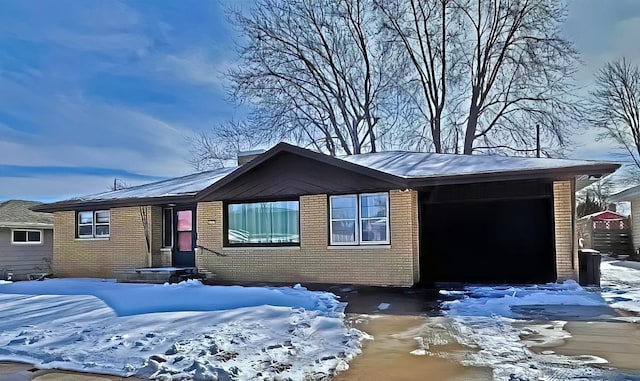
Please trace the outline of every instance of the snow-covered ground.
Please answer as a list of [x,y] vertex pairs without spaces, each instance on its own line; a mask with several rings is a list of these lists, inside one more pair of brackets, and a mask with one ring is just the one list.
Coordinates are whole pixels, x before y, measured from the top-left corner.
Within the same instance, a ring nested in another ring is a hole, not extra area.
[[603,257],[601,265],[601,271],[602,275],[601,279],[602,295],[611,306],[618,309],[626,310],[640,314],[640,262],[628,261],[623,261],[607,257]]
[[174,285],[121,284],[110,281],[83,279],[51,279],[43,281],[7,283],[0,285],[0,360],[26,361],[42,368],[53,368],[162,379],[244,380],[253,379],[321,379],[348,367],[347,362],[360,352],[361,331],[344,326],[344,305],[331,293],[309,291],[299,286],[291,288],[239,287],[211,287],[194,280]]
[[[596,319],[613,317],[607,312],[610,307],[632,311],[640,311],[640,264],[622,264],[605,260],[602,264],[602,289],[593,288],[585,289],[572,280],[559,284],[551,284],[523,287],[468,287],[463,291],[440,291],[444,296],[453,300],[443,302],[442,306],[447,319],[436,323],[429,327],[430,334],[422,339],[425,347],[441,345],[447,342],[455,342],[473,350],[461,353],[447,352],[436,354],[457,360],[466,365],[493,368],[493,380],[558,380],[562,379],[591,380],[636,380],[640,378],[588,365],[595,364],[606,364],[607,360],[593,356],[564,356],[553,353],[553,347],[571,336],[564,328],[566,322],[562,316],[579,316],[587,311],[593,312]],[[530,320],[532,315],[552,320],[545,322]],[[531,350],[532,346],[550,348],[537,353]]]

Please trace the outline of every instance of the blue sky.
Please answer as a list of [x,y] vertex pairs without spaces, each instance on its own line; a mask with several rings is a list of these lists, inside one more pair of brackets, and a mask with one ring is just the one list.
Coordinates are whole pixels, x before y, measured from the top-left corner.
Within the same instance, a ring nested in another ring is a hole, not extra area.
[[[163,177],[171,177],[193,172],[188,163],[189,153],[186,136],[209,129],[218,122],[244,113],[227,101],[224,73],[235,63],[234,41],[236,34],[226,20],[225,5],[246,6],[251,3],[189,0],[174,1],[56,0],[0,1],[0,199],[19,198],[49,201],[103,191],[118,177],[130,184],[137,184]],[[593,74],[605,61],[624,54],[639,63],[640,53],[636,39],[640,32],[640,2],[633,0],[577,0],[570,3],[566,32],[582,53],[585,65],[578,75],[578,81],[588,87],[593,79]],[[571,156],[596,159],[611,158],[612,147],[604,142],[596,142],[591,132],[576,138],[580,148]]]

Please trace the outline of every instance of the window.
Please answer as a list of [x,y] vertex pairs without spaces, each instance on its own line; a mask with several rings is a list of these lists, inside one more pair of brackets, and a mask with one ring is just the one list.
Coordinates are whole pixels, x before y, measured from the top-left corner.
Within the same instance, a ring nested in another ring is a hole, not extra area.
[[38,230],[27,230],[17,229],[12,231],[12,244],[42,244],[42,231]]
[[279,246],[288,245],[299,245],[300,241],[299,232],[299,201],[276,201],[272,202],[233,204],[227,204],[227,244],[232,245],[260,246],[269,245]]
[[110,223],[110,211],[100,210],[102,211],[86,211],[78,212],[77,217],[77,238],[105,238],[109,237]]
[[163,208],[163,247],[168,248],[174,247],[173,246],[173,208]]
[[330,196],[330,245],[385,244],[389,244],[389,204],[388,193],[373,193],[369,194],[351,195]]

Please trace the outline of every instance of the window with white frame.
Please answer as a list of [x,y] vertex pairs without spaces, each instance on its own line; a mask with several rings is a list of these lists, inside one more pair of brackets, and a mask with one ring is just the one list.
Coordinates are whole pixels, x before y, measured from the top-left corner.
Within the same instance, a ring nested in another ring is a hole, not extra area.
[[12,232],[12,244],[42,244],[42,230],[17,229],[13,229]]
[[82,211],[77,213],[77,238],[108,238],[110,234],[110,210],[99,210],[97,211]]
[[330,245],[389,244],[389,194],[385,193],[370,193],[355,195],[348,195],[330,196]]

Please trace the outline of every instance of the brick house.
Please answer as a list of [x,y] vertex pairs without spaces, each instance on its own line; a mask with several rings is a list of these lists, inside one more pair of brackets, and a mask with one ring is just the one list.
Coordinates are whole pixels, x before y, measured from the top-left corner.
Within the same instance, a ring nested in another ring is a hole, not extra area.
[[574,219],[576,179],[581,176],[601,176],[617,170],[618,164],[585,161],[487,156],[468,156],[398,151],[366,154],[337,158],[282,143],[237,168],[220,169],[135,187],[40,206],[37,210],[55,213],[55,241],[53,267],[57,276],[113,277],[116,270],[135,267],[194,266],[225,281],[316,282],[408,286],[421,282],[534,283],[576,278],[577,250]]

